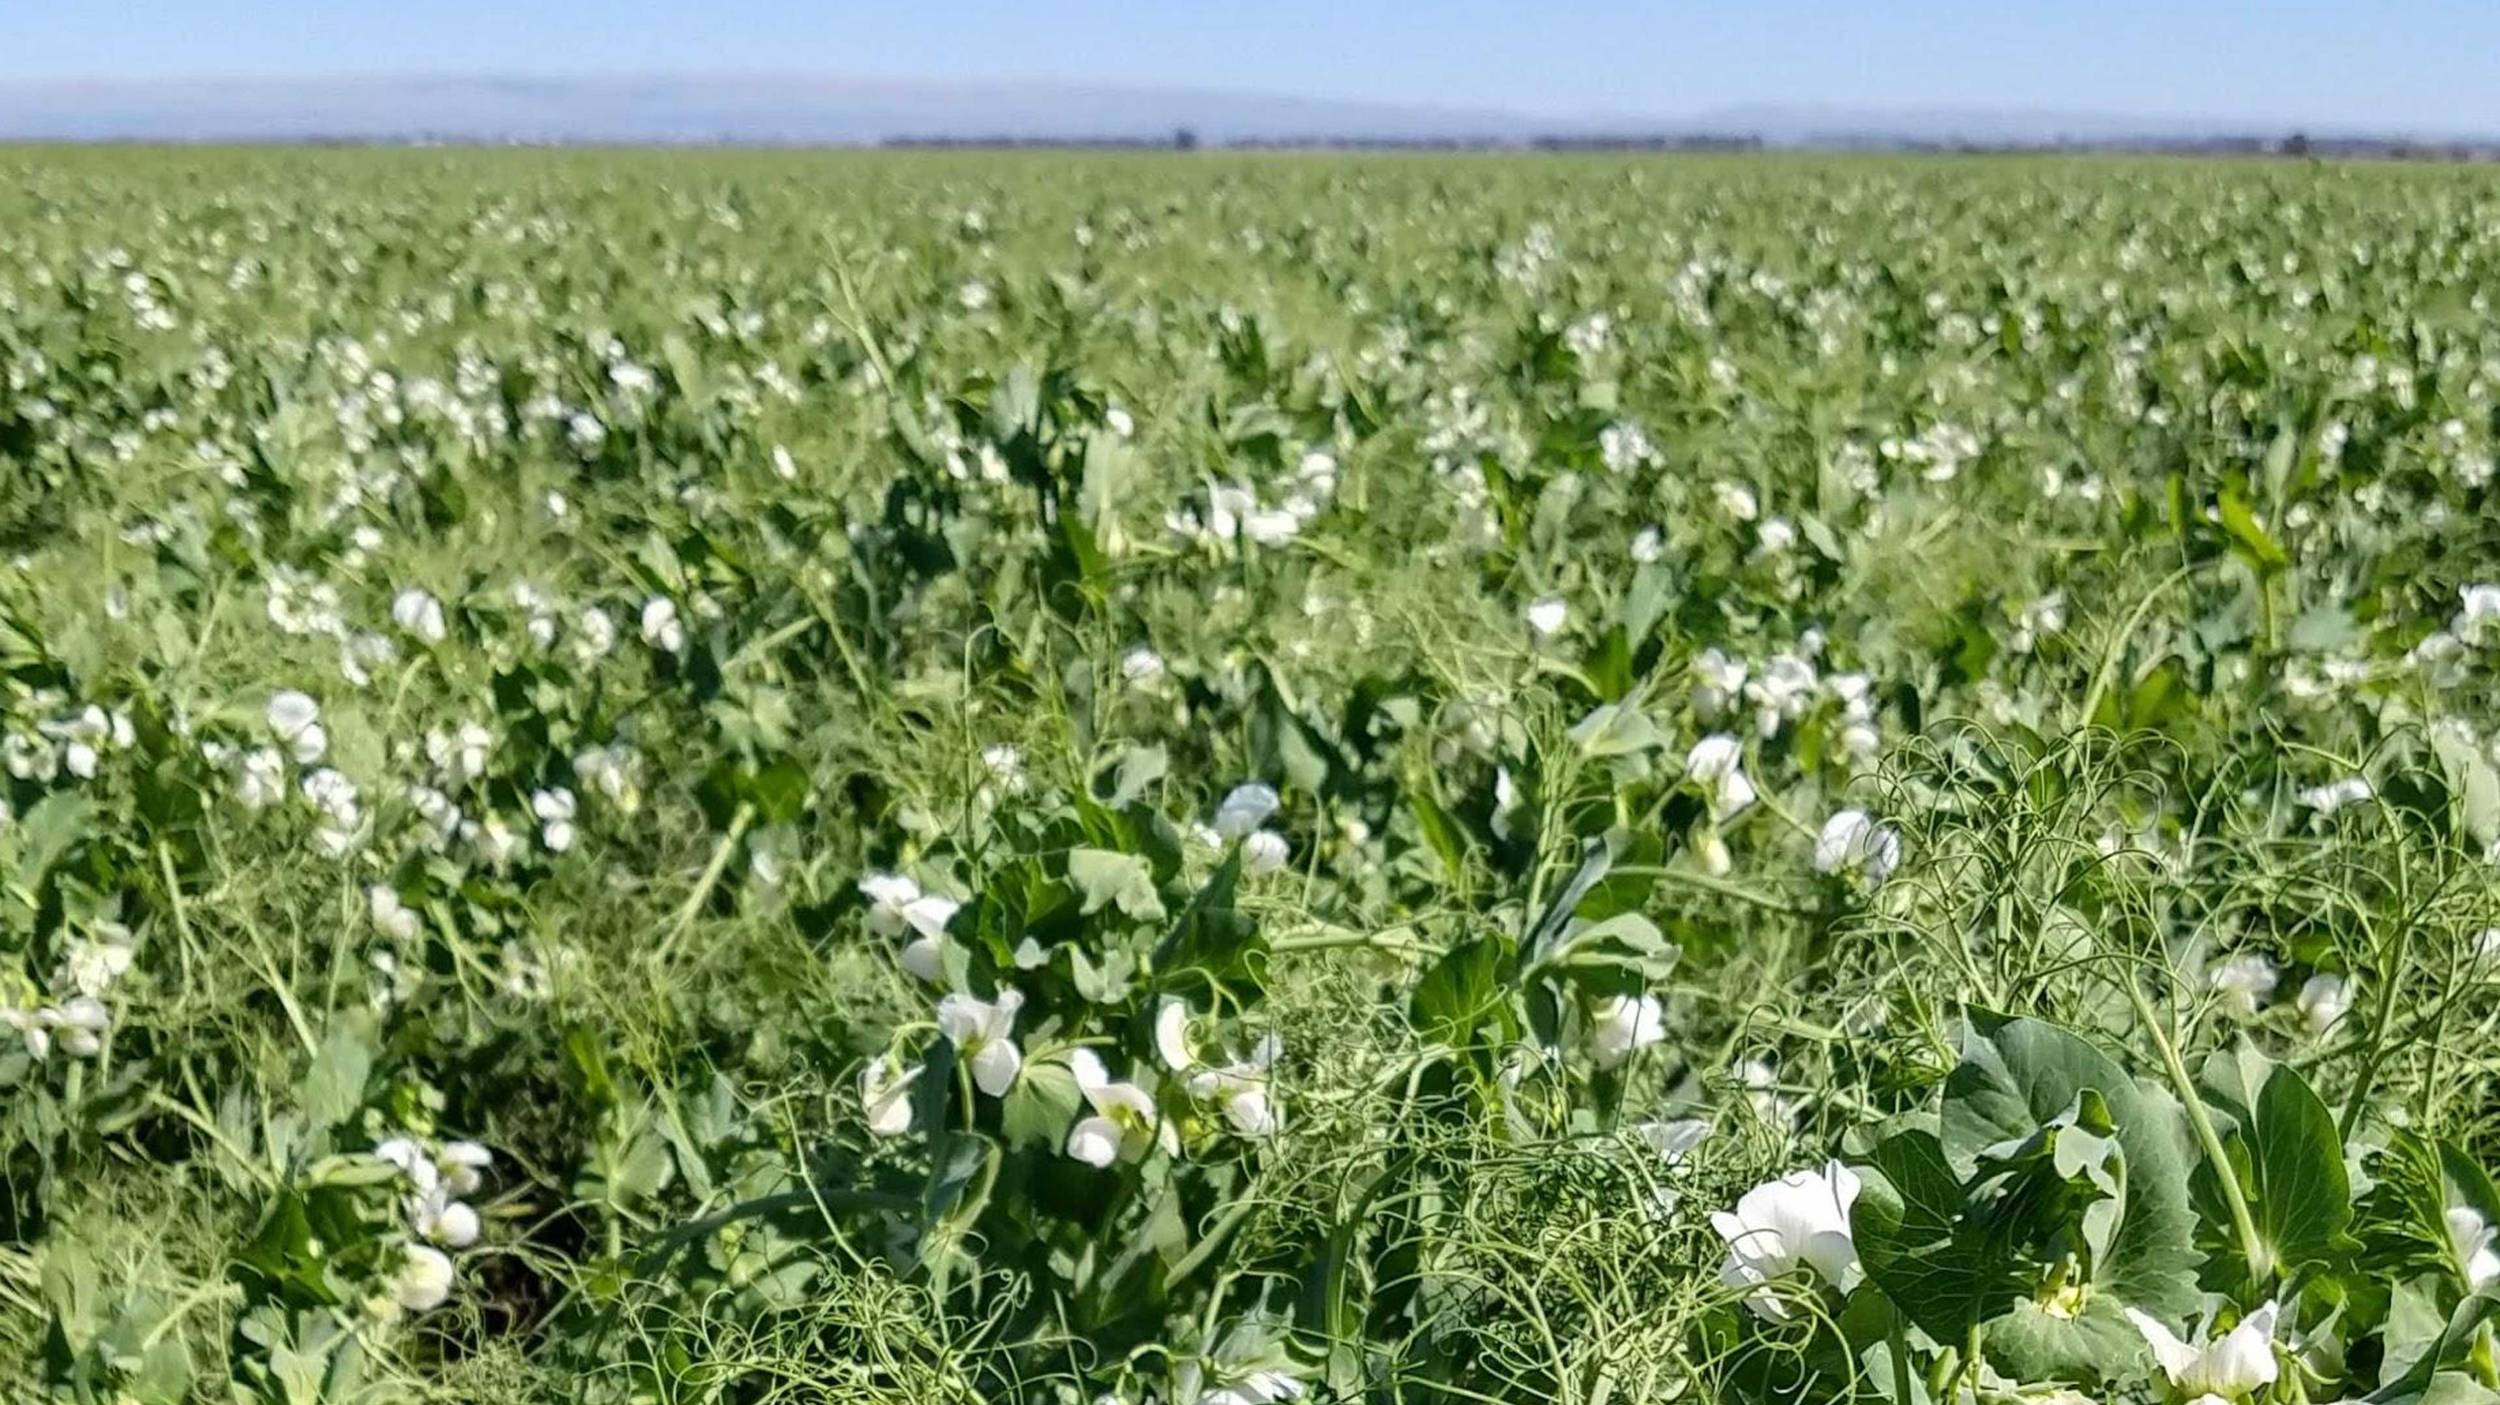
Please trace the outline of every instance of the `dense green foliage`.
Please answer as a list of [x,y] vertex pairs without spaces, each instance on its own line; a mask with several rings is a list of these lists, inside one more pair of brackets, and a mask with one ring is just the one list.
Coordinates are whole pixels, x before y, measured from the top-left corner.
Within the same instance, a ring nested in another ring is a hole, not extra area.
[[2481,172],[2250,163],[57,151],[0,154],[0,1383],[63,1402],[1381,1401],[2494,1400],[2494,1030],[2500,1030],[2499,512],[2500,190]]

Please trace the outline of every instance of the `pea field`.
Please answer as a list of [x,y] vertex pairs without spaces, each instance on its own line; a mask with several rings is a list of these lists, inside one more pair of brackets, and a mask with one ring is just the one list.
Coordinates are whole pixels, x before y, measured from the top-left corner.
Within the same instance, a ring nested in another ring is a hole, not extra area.
[[2056,158],[17,148],[0,164],[0,1400],[91,1405],[600,1405],[1884,1402],[1888,1405],[2462,1405],[2500,1401],[2500,314],[2500,177],[2476,167]]

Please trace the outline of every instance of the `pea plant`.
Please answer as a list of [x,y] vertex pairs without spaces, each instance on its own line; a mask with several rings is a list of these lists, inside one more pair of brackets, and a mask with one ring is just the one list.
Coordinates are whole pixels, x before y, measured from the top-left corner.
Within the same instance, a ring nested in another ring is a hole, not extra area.
[[1329,158],[35,149],[0,163],[0,1169],[0,1376],[18,1399],[107,1403],[1006,1401],[1040,1405],[1883,1400],[1905,1405],[2449,1405],[2500,1397],[2500,1144],[2490,1051],[2500,1027],[2500,515],[2493,510],[2500,199],[2465,170],[2182,162]]

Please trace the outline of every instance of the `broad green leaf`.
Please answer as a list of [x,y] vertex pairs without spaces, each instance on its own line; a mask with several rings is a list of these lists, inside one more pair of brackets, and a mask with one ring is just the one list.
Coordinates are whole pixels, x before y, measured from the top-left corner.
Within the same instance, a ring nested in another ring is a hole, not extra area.
[[1009,1147],[1032,1145],[1055,1149],[1065,1137],[1080,1109],[1082,1096],[1072,1072],[1065,1065],[1054,1060],[1026,1062],[1016,1082],[1001,1101],[1002,1130]]
[[2244,1189],[2260,1234],[2284,1273],[2310,1264],[2340,1262],[2356,1247],[2346,1232],[2352,1217],[2350,1186],[2340,1137],[2328,1110],[2293,1069],[2271,1063],[2243,1040],[2234,1049],[2218,1051],[2208,1058],[2199,1076],[2200,1090],[2235,1123],[2235,1139],[2245,1155]]
[[343,1019],[334,1024],[316,1052],[304,1084],[303,1111],[315,1127],[330,1127],[346,1120],[362,1105],[372,1060],[370,1034],[356,1021]]
[[2025,1297],[1987,1327],[1991,1363],[2029,1378],[2089,1381],[2130,1376],[2146,1359],[2141,1337],[2122,1315],[2131,1306],[2168,1320],[2184,1320],[2196,1307],[2194,1215],[2187,1188],[2192,1155],[2183,1114],[2171,1096],[2134,1078],[2083,1038],[2039,1021],[1973,1012],[1959,1064],[1947,1080],[1941,1123],[1941,1145],[1956,1172],[1967,1177],[1988,1147],[2029,1137],[2092,1090],[2105,1105],[2124,1156],[2126,1176],[2118,1225],[2076,1301],[2042,1304]]
[[1160,920],[1166,913],[1154,884],[1151,866],[1140,856],[1099,849],[1081,848],[1071,851],[1067,860],[1069,878],[1083,896],[1082,912],[1090,916],[1113,904],[1125,915],[1138,921]]
[[1971,1326],[1997,1316],[2022,1289],[2013,1261],[1975,1229],[1960,1224],[1966,1208],[1961,1184],[1935,1135],[1915,1129],[1886,1138],[1859,1169],[1863,1183],[1850,1218],[1861,1261],[1869,1277],[1910,1321],[1940,1342],[1961,1342]]

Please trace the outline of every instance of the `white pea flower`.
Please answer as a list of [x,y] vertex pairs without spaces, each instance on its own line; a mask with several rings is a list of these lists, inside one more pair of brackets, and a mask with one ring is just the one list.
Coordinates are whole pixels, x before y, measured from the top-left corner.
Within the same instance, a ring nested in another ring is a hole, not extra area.
[[686,641],[685,631],[675,602],[667,597],[655,596],[647,600],[640,610],[640,635],[646,645],[660,652],[674,655],[682,651]]
[[1742,770],[1743,755],[1742,744],[1731,734],[1719,733],[1704,737],[1691,748],[1686,759],[1686,774],[1708,792],[1712,814],[1721,818],[1732,816],[1754,802],[1757,792]]
[[1722,480],[1713,485],[1713,497],[1721,512],[1738,522],[1752,522],[1760,513],[1758,498],[1749,486],[1732,480]]
[[1002,1096],[1018,1081],[1023,1058],[1011,1031],[1024,997],[1013,987],[1001,987],[994,1001],[985,1001],[965,993],[950,993],[939,1002],[936,1015],[940,1030],[970,1067],[976,1087],[990,1096]]
[[110,1028],[110,1013],[101,1001],[91,996],[79,995],[39,1013],[50,1026],[55,1047],[73,1058],[93,1058],[101,1051],[103,1034]]
[[82,995],[101,998],[131,967],[136,956],[126,931],[116,928],[111,935],[98,939],[80,939],[69,946],[63,961],[62,982]]
[[1549,597],[1534,602],[1526,608],[1525,617],[1532,630],[1541,638],[1553,636],[1567,624],[1570,615],[1568,602],[1556,597]]
[[475,1210],[467,1204],[454,1199],[449,1185],[438,1183],[405,1198],[403,1206],[412,1231],[425,1240],[453,1249],[469,1247],[478,1238],[481,1226]]
[[1835,812],[1826,822],[1817,838],[1813,860],[1816,871],[1830,875],[1854,870],[1862,874],[1870,886],[1880,885],[1898,865],[1901,853],[1899,834],[1890,826],[1877,823],[1863,810],[1851,808]]
[[2324,1036],[2348,1013],[2353,1000],[2352,984],[2345,976],[2331,973],[2320,973],[2309,977],[2295,997],[2295,1006],[2308,1033],[2314,1036]]
[[442,791],[430,786],[413,783],[405,789],[406,799],[431,832],[437,845],[445,844],[462,830],[465,823],[457,805]]
[[533,790],[531,803],[533,813],[540,822],[542,843],[552,853],[562,853],[570,848],[576,836],[575,821],[578,805],[574,792],[562,787]]
[[2444,1217],[2447,1234],[2457,1268],[2469,1291],[2478,1292],[2500,1280],[2500,1248],[2495,1248],[2495,1241],[2500,1241],[2500,1228],[2488,1224],[2480,1213],[2472,1206],[2456,1205],[2446,1209]]
[[2454,633],[2479,641],[2486,627],[2500,619],[2500,584],[2478,583],[2460,587],[2460,609],[2451,626]]
[[1243,839],[1241,847],[1243,872],[1255,876],[1266,875],[1282,869],[1288,861],[1290,854],[1289,846],[1283,837],[1270,830],[1260,830]]
[[1750,1310],[1767,1321],[1785,1321],[1791,1310],[1769,1286],[1803,1267],[1843,1293],[1855,1287],[1861,1273],[1849,1216],[1860,1189],[1860,1177],[1835,1160],[1820,1170],[1800,1170],[1757,1186],[1740,1198],[1733,1212],[1713,1212],[1710,1223],[1730,1247],[1720,1278],[1729,1288],[1754,1289],[1745,1299]]
[[2197,1347],[2183,1341],[2164,1324],[2133,1306],[2124,1313],[2138,1330],[2173,1388],[2199,1405],[2207,1401],[2226,1402],[2246,1397],[2275,1382],[2279,1369],[2272,1340],[2279,1307],[2271,1301],[2245,1317],[2226,1334]]
[[900,962],[907,973],[929,984],[939,984],[943,979],[941,959],[945,929],[961,905],[953,899],[923,893],[917,883],[905,876],[874,873],[859,883],[859,891],[869,900],[868,927],[879,936],[894,937],[908,931],[914,934],[900,952]]
[[912,1118],[911,1089],[925,1070],[924,1064],[905,1069],[889,1055],[871,1061],[862,1071],[860,1079],[860,1098],[868,1129],[873,1136],[888,1138],[908,1132]]
[[376,883],[365,891],[365,910],[372,915],[372,927],[387,938],[404,943],[417,935],[417,910],[400,902],[400,890],[384,883]]
[[1241,840],[1257,830],[1280,807],[1281,801],[1277,791],[1264,783],[1250,782],[1237,786],[1226,795],[1216,811],[1213,827],[1223,840]]
[[51,1048],[51,1023],[43,1010],[14,1005],[0,1004],[0,1025],[17,1033],[30,1058],[40,1062],[48,1058]]
[[1119,406],[1108,406],[1104,413],[1104,424],[1117,438],[1128,439],[1134,435],[1135,427],[1133,418],[1127,410]]
[[393,600],[392,619],[404,631],[430,644],[442,642],[448,636],[444,609],[438,599],[423,590],[410,588],[400,591]]
[[401,1308],[414,1312],[428,1311],[443,1304],[450,1296],[455,1276],[452,1260],[440,1250],[424,1245],[411,1245],[393,1287],[393,1298]]
[[618,637],[618,627],[613,616],[604,608],[594,606],[584,609],[576,619],[572,646],[577,658],[586,664],[605,657],[613,650]]
[[486,1147],[474,1141],[458,1140],[443,1145],[436,1159],[444,1181],[453,1194],[464,1195],[473,1193],[483,1185],[483,1171],[493,1163],[493,1155]]
[[1592,1054],[1599,1069],[1615,1069],[1640,1050],[1661,1043],[1666,1038],[1662,1003],[1655,995],[1628,996],[1617,994],[1601,1000],[1592,1014]]
[[1705,720],[1716,718],[1727,710],[1741,697],[1749,675],[1749,668],[1744,662],[1730,658],[1716,647],[1706,649],[1694,659],[1692,666],[1695,682],[1692,699],[1695,712]]
[[1150,687],[1161,681],[1166,672],[1166,663],[1162,656],[1153,649],[1141,646],[1128,651],[1121,660],[1122,676],[1128,684],[1142,688]]
[[1513,838],[1516,820],[1522,809],[1524,797],[1506,765],[1496,765],[1494,789],[1494,806],[1490,818],[1490,826],[1497,838],[1506,841]]
[[525,832],[513,826],[500,815],[490,813],[482,822],[464,822],[461,835],[473,845],[481,859],[491,868],[503,869],[524,855],[527,847]]
[[793,457],[785,446],[774,444],[771,453],[771,462],[775,475],[785,482],[795,481],[798,475],[797,467]]
[[1204,1068],[1191,1075],[1186,1086],[1192,1098],[1217,1104],[1235,1133],[1246,1138],[1259,1139],[1273,1135],[1282,1124],[1270,1090],[1272,1068],[1282,1054],[1282,1040],[1272,1032],[1260,1038],[1247,1059],[1218,1067]]
[[1020,748],[1010,743],[998,743],[984,747],[981,758],[993,781],[1008,793],[1020,793],[1025,787],[1024,765]]
[[1702,835],[1696,846],[1695,855],[1698,866],[1705,875],[1714,878],[1723,878],[1733,871],[1733,857],[1725,838],[1716,828],[1711,828]]
[[2374,797],[2374,788],[2365,777],[2350,776],[2323,785],[2302,790],[2295,797],[2297,802],[2323,816],[2330,816],[2349,805],[2365,802]]
[[2252,1019],[2261,1005],[2272,993],[2280,979],[2274,963],[2261,954],[2248,953],[2233,957],[2216,966],[2209,977],[2212,988],[2220,995],[2223,1008],[2237,1020]]
[[359,790],[351,781],[336,769],[322,768],[305,773],[300,783],[300,791],[318,815],[315,831],[316,841],[332,856],[342,855],[353,846],[361,815]]
[[0,763],[4,763],[9,774],[19,779],[48,784],[58,773],[60,758],[57,749],[48,742],[36,736],[19,732],[12,732],[0,738]]
[[1278,1402],[1299,1399],[1307,1390],[1305,1383],[1290,1374],[1270,1369],[1259,1369],[1226,1384],[1201,1391],[1195,1395],[1193,1405],[1274,1405]]
[[298,764],[310,765],[320,760],[326,752],[327,741],[326,734],[319,721],[319,707],[313,699],[300,691],[283,690],[270,695],[266,710],[266,719],[269,727],[290,750]]
[[1081,1093],[1094,1112],[1079,1121],[1071,1133],[1066,1150],[1071,1157],[1101,1169],[1117,1161],[1138,1162],[1159,1145],[1168,1155],[1179,1153],[1177,1133],[1161,1115],[1151,1095],[1132,1082],[1112,1080],[1093,1049],[1079,1047],[1069,1056],[1069,1064]]
[[485,774],[490,761],[494,744],[494,735],[483,726],[474,722],[463,722],[448,732],[438,729],[428,731],[425,743],[427,758],[440,775],[444,788],[456,792]]
[[237,799],[247,810],[259,811],[278,801],[285,793],[284,757],[273,748],[261,747],[240,754],[237,765]]
[[397,657],[397,648],[387,636],[371,632],[361,632],[341,641],[339,666],[342,675],[353,687],[364,688],[371,684],[374,670],[390,663]]
[[1634,537],[1630,547],[1631,558],[1638,564],[1648,564],[1656,562],[1663,555],[1664,545],[1662,533],[1659,527],[1653,525],[1642,528]]
[[1154,1027],[1154,1037],[1158,1054],[1168,1070],[1176,1074],[1185,1072],[1195,1064],[1195,1055],[1189,1041],[1190,1007],[1180,998],[1166,996],[1158,1006]]
[[637,811],[641,802],[639,757],[631,748],[616,745],[588,749],[573,759],[574,774],[592,792],[629,814]]

